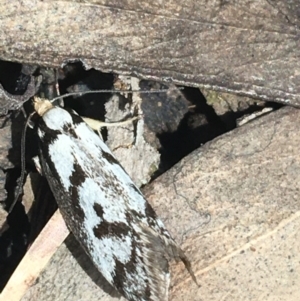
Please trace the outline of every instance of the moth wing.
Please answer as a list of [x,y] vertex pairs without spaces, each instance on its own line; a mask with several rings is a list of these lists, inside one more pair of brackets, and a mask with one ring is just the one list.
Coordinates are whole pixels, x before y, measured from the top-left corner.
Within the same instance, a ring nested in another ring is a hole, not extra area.
[[146,200],[105,144],[83,121],[79,116],[71,114],[63,109],[55,107],[45,113],[39,124],[38,132],[40,140],[41,160],[43,172],[49,183],[66,223],[93,262],[110,284],[114,286],[129,300],[137,301],[143,300],[162,301],[168,300],[168,289],[170,280],[168,260],[173,257],[187,260],[183,253],[177,246],[162,223]]

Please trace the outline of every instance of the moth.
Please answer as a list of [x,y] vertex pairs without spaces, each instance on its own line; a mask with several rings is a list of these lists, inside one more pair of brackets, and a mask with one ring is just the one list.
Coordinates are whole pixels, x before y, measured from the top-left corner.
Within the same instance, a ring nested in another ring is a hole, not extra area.
[[39,162],[42,173],[46,178],[57,202],[62,215],[68,227],[97,268],[110,284],[114,287],[129,301],[167,301],[170,280],[169,263],[171,259],[181,260],[193,278],[196,282],[190,263],[184,253],[173,239],[158,216],[100,137],[75,113],[53,105],[50,101],[35,97],[34,104],[35,110],[39,116],[36,125],[39,147]]

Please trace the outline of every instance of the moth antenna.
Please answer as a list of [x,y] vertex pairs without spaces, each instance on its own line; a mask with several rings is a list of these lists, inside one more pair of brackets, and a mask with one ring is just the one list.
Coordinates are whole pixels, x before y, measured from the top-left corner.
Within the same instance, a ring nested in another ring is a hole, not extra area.
[[10,207],[8,211],[9,215],[11,213],[21,193],[22,189],[22,184],[24,180],[25,176],[25,170],[26,166],[25,157],[25,147],[26,135],[27,129],[31,120],[31,117],[37,112],[32,112],[27,119],[25,126],[22,132],[21,143],[21,173],[19,182],[20,184],[17,190],[17,192],[14,198],[14,200]]
[[[80,96],[88,94],[107,93],[136,93],[145,94],[164,93],[170,91],[169,87],[168,89],[147,90],[97,90],[87,91],[77,92],[73,92],[58,96],[52,99],[51,102],[53,102],[61,99],[66,97],[75,96]],[[180,87],[177,89],[181,90],[184,89]]]

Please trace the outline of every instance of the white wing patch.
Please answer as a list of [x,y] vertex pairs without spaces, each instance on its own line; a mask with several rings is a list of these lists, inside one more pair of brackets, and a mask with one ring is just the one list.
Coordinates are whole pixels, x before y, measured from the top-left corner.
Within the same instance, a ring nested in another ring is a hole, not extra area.
[[126,206],[122,205],[122,196],[117,196],[112,193],[107,189],[101,189],[101,186],[98,185],[94,179],[87,178],[83,184],[78,188],[79,194],[79,200],[86,215],[86,223],[87,229],[95,227],[99,222],[94,223],[94,216],[95,212],[92,205],[96,203],[101,205],[103,209],[103,217],[106,221],[110,223],[117,222],[122,222],[127,223],[126,216]]
[[71,186],[70,177],[73,171],[74,163],[74,158],[71,152],[67,151],[71,149],[75,146],[73,145],[68,137],[64,135],[58,135],[56,140],[54,140],[51,146],[51,148],[49,148],[49,154],[50,158],[55,165],[60,167],[58,170],[60,180],[64,187],[64,189],[69,190],[70,186]]
[[[96,241],[92,241],[94,249],[92,253],[93,258],[97,261],[100,270],[105,278],[111,283],[113,282],[113,277],[116,276],[115,263],[117,258],[121,263],[126,264],[130,260],[131,256],[132,243],[131,238],[127,237],[123,240],[113,237],[104,237],[100,240]],[[103,252],[104,249],[107,252]]]

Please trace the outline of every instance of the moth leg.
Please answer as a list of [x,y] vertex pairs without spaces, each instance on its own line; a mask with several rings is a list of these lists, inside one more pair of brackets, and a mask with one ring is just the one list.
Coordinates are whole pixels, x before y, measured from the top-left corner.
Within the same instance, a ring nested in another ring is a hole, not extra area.
[[140,116],[136,116],[134,117],[123,121],[117,122],[104,122],[97,120],[85,117],[82,117],[82,118],[92,129],[97,131],[104,127],[120,126],[128,124],[136,120],[140,119]]
[[97,131],[100,137],[102,138],[102,136],[100,132],[103,127],[121,126],[124,125],[128,124],[136,120],[140,119],[140,116],[136,116],[126,120],[118,122],[104,122],[86,117],[82,117],[82,118],[93,130]]
[[40,174],[43,176],[42,167],[41,168],[40,158],[38,156],[34,156],[32,160],[33,160],[37,170],[39,173]]

